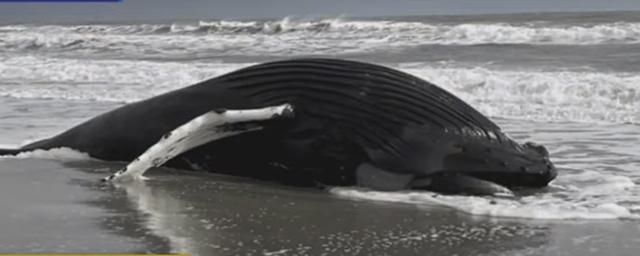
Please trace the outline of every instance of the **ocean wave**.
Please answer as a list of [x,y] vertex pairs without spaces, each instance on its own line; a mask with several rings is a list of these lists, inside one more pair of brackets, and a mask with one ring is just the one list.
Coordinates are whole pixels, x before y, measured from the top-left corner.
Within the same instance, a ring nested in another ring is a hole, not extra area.
[[309,20],[302,19],[298,20],[286,17],[280,20],[270,21],[242,21],[224,20],[200,21],[194,23],[116,25],[80,25],[66,26],[56,25],[34,26],[0,26],[0,31],[6,31],[52,33],[106,34],[119,35],[172,34],[217,35],[265,34],[270,35],[293,33],[300,33],[309,35],[327,33],[348,33],[347,37],[355,35],[376,35],[385,34],[398,37],[407,36],[413,36],[434,44],[514,44],[518,43],[539,44],[592,44],[616,42],[621,43],[638,43],[640,39],[640,23],[630,22],[617,22],[581,25],[557,24],[535,22],[515,24],[503,23],[465,23],[455,24],[412,21],[378,20],[347,20],[340,18]]
[[640,90],[636,87],[640,82],[640,74],[620,72],[614,73],[575,71],[499,70],[481,67],[463,68],[449,65],[432,67],[420,63],[413,64],[400,64],[400,69],[432,82],[448,90],[465,100],[488,116],[543,121],[565,121],[640,124]]
[[[432,82],[450,91],[487,115],[495,117],[538,120],[543,121],[569,121],[615,123],[640,123],[640,90],[636,87],[640,82],[640,75],[632,73],[607,73],[570,71],[502,70],[480,67],[463,67],[456,64],[405,63],[392,66]],[[173,90],[252,64],[250,63],[193,63],[116,60],[88,60],[23,57],[13,57],[0,61],[0,74],[1,80],[0,96],[19,98],[44,98],[99,101],[132,102]]]
[[124,54],[157,52],[163,54],[174,52],[207,51],[228,54],[264,53],[279,54],[334,54],[360,52],[434,44],[443,45],[510,44],[547,44],[576,45],[611,44],[640,44],[640,23],[628,22],[621,22],[581,25],[534,23],[511,24],[505,23],[473,23],[447,24],[385,20],[346,20],[342,19],[300,20],[285,18],[277,21],[200,21],[195,23],[117,25],[75,25],[71,26],[53,25],[36,26],[24,25],[0,26],[0,51],[22,52],[27,51],[68,51],[111,52]]
[[98,60],[64,59],[27,56],[0,58],[0,75],[2,79],[0,89],[0,96],[20,98],[56,99],[115,102],[133,102],[183,87],[208,78],[226,73],[250,64],[196,63],[162,62],[118,60]]

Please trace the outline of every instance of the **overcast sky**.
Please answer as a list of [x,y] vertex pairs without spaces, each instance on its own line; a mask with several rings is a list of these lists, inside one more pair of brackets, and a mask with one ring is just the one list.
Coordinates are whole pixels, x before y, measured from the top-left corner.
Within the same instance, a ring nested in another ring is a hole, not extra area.
[[320,16],[382,16],[460,14],[509,13],[518,12],[579,11],[634,10],[640,10],[640,0],[225,0],[125,0],[113,3],[44,3],[40,2],[30,3],[4,3],[0,2],[0,22],[61,22],[159,20],[216,18],[215,19],[263,18],[293,16],[311,17]]

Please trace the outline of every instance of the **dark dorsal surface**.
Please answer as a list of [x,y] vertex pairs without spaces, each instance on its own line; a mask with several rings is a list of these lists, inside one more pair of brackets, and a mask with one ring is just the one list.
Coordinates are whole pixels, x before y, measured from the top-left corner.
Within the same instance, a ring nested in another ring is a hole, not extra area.
[[[421,79],[403,72],[382,66],[361,62],[333,59],[298,59],[266,63],[249,67],[222,76],[214,80],[244,91],[249,95],[260,98],[266,103],[275,103],[294,98],[310,102],[321,111],[329,111],[329,106],[344,107],[338,113],[354,107],[352,114],[359,114],[364,118],[390,122],[426,124],[442,128],[464,129],[469,128],[487,131],[499,131],[498,126],[460,99],[439,87]],[[375,111],[380,111],[371,115]]]
[[[364,148],[371,160],[381,166],[401,172],[415,172],[417,168],[426,173],[444,169],[442,160],[452,149],[445,142],[451,138],[470,140],[504,144],[511,148],[518,147],[501,132],[498,126],[463,101],[441,88],[414,76],[389,68],[377,65],[352,61],[329,59],[297,59],[262,64],[249,67],[227,74],[202,84],[221,86],[238,91],[243,95],[265,106],[291,102],[296,107],[296,113],[319,122],[317,131],[307,131],[308,134],[321,133],[333,129],[339,130],[342,135]],[[426,153],[422,156],[415,156],[416,152]]]
[[498,126],[464,102],[445,90],[419,78],[387,67],[359,62],[333,59],[293,59],[251,66],[177,90],[118,108],[91,119],[54,137],[30,144],[18,150],[0,150],[0,154],[15,154],[22,151],[60,147],[68,147],[89,153],[93,157],[106,160],[131,161],[157,142],[164,135],[192,119],[215,109],[252,109],[290,103],[295,109],[295,118],[270,123],[261,131],[212,142],[185,153],[167,164],[172,166],[189,168],[194,163],[207,168],[194,168],[254,177],[270,177],[263,167],[275,165],[285,178],[290,176],[313,177],[310,173],[329,179],[336,177],[353,177],[355,169],[363,163],[385,171],[416,176],[428,176],[436,174],[463,173],[504,184],[545,186],[555,175],[555,170],[548,159],[548,153],[541,146],[516,143],[501,132]]

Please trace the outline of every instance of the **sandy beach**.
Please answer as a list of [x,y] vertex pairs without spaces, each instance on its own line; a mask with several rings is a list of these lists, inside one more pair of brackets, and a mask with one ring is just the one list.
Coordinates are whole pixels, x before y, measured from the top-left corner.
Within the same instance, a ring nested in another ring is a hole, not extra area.
[[0,247],[2,252],[185,252],[197,255],[424,255],[425,251],[432,255],[602,255],[614,251],[619,255],[634,255],[639,247],[640,225],[635,221],[534,220],[475,216],[437,205],[415,205],[403,203],[386,203],[340,198],[326,191],[294,188],[225,176],[189,173],[163,168],[153,169],[149,182],[116,185],[100,183],[99,178],[123,164],[87,160],[5,159],[1,162],[0,198],[4,206],[0,210]]

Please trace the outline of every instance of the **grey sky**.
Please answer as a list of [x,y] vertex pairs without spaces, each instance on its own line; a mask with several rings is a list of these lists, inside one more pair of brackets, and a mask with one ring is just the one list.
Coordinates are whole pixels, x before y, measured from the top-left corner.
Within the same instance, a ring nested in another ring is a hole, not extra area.
[[429,15],[450,14],[471,14],[528,12],[569,11],[640,10],[640,1],[628,0],[226,0],[125,0],[119,3],[0,3],[0,22],[58,22],[152,20],[192,19],[213,18],[224,18],[228,19],[295,16],[336,16],[340,15],[353,16]]

